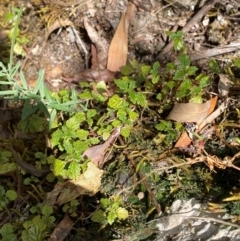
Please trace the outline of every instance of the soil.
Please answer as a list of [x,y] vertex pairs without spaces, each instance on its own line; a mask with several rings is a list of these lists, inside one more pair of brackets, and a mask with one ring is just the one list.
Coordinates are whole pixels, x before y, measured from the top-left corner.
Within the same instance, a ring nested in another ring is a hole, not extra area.
[[[99,1],[85,0],[76,1],[44,0],[34,0],[30,1],[7,1],[1,4],[6,11],[12,6],[24,6],[20,29],[24,29],[24,34],[30,41],[25,47],[26,55],[22,61],[22,67],[30,84],[34,85],[37,78],[38,69],[45,69],[45,80],[49,88],[56,91],[70,86],[66,81],[66,78],[71,78],[78,75],[83,71],[92,67],[91,58],[91,43],[84,19],[87,18],[89,24],[95,29],[98,36],[106,46],[104,51],[107,52],[109,43],[110,43],[122,14],[126,9],[128,4],[128,0],[103,0]],[[163,49],[170,41],[166,31],[171,31],[184,30],[184,26],[200,11],[202,7],[213,2],[201,0],[169,1],[146,0],[138,1],[132,1],[137,8],[136,17],[130,21],[128,36],[128,61],[135,59],[142,63],[152,63],[157,60],[160,60],[161,64],[176,58],[172,47],[167,52]],[[216,5],[212,7],[197,21],[193,22],[189,30],[184,33],[189,55],[196,59],[196,54],[201,53],[200,59],[207,58],[208,61],[211,56],[206,56],[204,51],[211,49],[214,53],[214,49],[223,47],[233,42],[237,42],[239,37],[239,15],[240,3],[234,0],[216,1]],[[206,62],[201,60],[194,63],[202,68],[206,68]],[[228,60],[228,56],[215,56],[225,64]],[[239,53],[235,51],[228,54],[235,57]],[[7,36],[1,30],[2,39]],[[3,19],[4,10],[0,15]],[[98,44],[94,44],[98,50]]]

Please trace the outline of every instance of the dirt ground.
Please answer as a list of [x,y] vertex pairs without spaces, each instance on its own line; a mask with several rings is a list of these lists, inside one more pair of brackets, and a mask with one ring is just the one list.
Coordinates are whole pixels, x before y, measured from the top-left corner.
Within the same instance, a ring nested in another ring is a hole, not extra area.
[[[34,85],[39,69],[46,69],[45,80],[51,90],[58,90],[69,86],[69,78],[77,82],[87,75],[82,74],[84,70],[91,69],[93,64],[91,58],[93,54],[91,47],[92,43],[98,51],[103,52],[107,55],[108,49],[121,16],[127,10],[128,0],[103,0],[99,1],[85,0],[72,1],[48,0],[33,0],[31,1],[4,1],[3,11],[13,6],[24,6],[20,29],[24,30],[24,34],[31,41],[25,46],[26,56],[22,61],[22,67],[26,75],[28,82]],[[239,46],[238,41],[239,37],[240,3],[234,0],[224,1],[184,0],[186,1],[133,0],[136,10],[135,17],[130,20],[128,34],[128,61],[135,59],[143,63],[152,63],[159,60],[163,66],[166,61],[176,59],[166,31],[173,31],[182,30],[185,34],[185,40],[188,48],[188,52],[192,60],[198,60],[196,65],[206,68],[204,59],[214,57],[221,61],[223,65],[228,63],[230,58],[236,57]],[[95,31],[97,41],[93,43],[86,23]]]

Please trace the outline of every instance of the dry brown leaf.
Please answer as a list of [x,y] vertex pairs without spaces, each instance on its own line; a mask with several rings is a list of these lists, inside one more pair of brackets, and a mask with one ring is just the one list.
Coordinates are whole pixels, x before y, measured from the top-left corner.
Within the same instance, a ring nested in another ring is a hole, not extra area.
[[115,33],[110,45],[108,54],[108,58],[107,69],[114,72],[119,71],[120,67],[126,65],[128,48],[128,20],[126,16],[126,13],[123,13]]
[[65,215],[62,221],[59,223],[50,236],[47,240],[48,241],[61,241],[65,239],[68,235],[72,229],[74,225],[74,223],[71,219],[67,213],[65,213]]
[[206,102],[201,104],[197,103],[180,103],[176,104],[172,110],[167,118],[168,119],[174,120],[178,122],[192,122],[201,123],[214,109],[216,104],[217,98],[218,97],[215,97]]
[[59,205],[61,205],[74,199],[75,199],[80,196],[85,195],[93,196],[94,195],[98,192],[101,184],[101,180],[103,173],[104,172],[97,167],[93,163],[89,162],[87,165],[87,169],[84,173],[79,176],[77,180],[71,180],[67,181],[64,183],[57,183],[52,191],[48,193],[47,194],[46,204],[52,206],[56,203]]
[[120,133],[120,128],[117,128],[116,130],[112,132],[112,133],[109,137],[105,142],[105,143],[94,146],[91,147],[86,150],[83,154],[83,156],[85,156],[91,159],[91,160],[95,165],[99,167],[100,166],[104,163],[105,155],[106,151],[109,147],[115,140],[119,135]]
[[189,134],[185,131],[183,131],[183,132],[177,141],[175,145],[176,148],[182,147],[182,148],[186,147],[190,145],[192,141],[188,135]]
[[[176,104],[174,107],[178,105],[181,105],[180,108],[177,107],[175,112],[171,112],[168,117],[168,119],[172,119],[172,118],[169,118],[170,114],[173,113],[172,117],[176,118],[177,119],[173,119],[180,122],[197,122],[198,128],[197,132],[199,132],[205,125],[202,124],[207,117],[212,113],[215,107],[217,100],[217,96],[202,104],[187,103],[187,104]],[[177,142],[176,141],[175,147],[182,147],[182,148],[186,147],[190,145],[192,141],[188,135],[186,131],[184,131],[181,135]],[[191,110],[187,109],[187,108],[194,107],[195,105],[195,108],[193,114],[192,114]],[[184,113],[181,115],[180,111],[183,110],[184,112],[184,107],[186,108],[185,110],[185,116]],[[179,121],[182,116],[186,119],[183,121]],[[193,121],[193,117],[196,118],[194,121]],[[199,119],[195,117],[197,116],[197,114]]]
[[136,13],[136,7],[133,3],[129,3],[128,5],[127,12],[122,14],[122,15],[113,38],[110,45],[108,53],[108,58],[107,69],[108,69],[114,72],[119,71],[120,67],[125,66],[127,61],[128,45],[128,36],[129,20],[134,18]]

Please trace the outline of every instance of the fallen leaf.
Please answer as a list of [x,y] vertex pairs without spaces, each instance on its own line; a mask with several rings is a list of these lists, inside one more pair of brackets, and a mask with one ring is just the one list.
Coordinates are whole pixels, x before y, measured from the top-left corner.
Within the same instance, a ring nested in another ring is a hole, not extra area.
[[120,128],[116,128],[109,137],[105,142],[105,143],[93,146],[87,149],[83,154],[83,156],[85,156],[91,159],[91,160],[95,165],[99,167],[100,166],[104,163],[105,159],[105,155],[106,151],[109,147],[116,139],[117,135],[118,137],[120,133]]
[[108,58],[107,69],[114,72],[119,71],[120,67],[126,65],[128,48],[128,25],[126,15],[126,13],[123,13],[115,33],[110,45],[108,54]]
[[61,241],[65,239],[68,235],[72,229],[74,225],[74,223],[71,219],[67,213],[65,213],[65,215],[62,221],[59,223],[50,236],[47,240],[48,241]]
[[183,131],[181,135],[177,141],[175,145],[176,148],[182,147],[180,148],[186,147],[190,145],[192,141],[189,136],[187,132],[185,131]]
[[122,14],[121,18],[118,25],[115,33],[110,45],[108,53],[108,58],[107,69],[108,69],[114,72],[119,71],[120,67],[125,66],[127,61],[128,45],[128,36],[129,20],[133,19],[135,17],[136,13],[136,7],[133,3],[129,3],[128,5],[127,12]]
[[85,195],[94,196],[99,190],[101,183],[101,179],[103,174],[103,170],[101,170],[95,165],[91,162],[90,161],[87,165],[87,169],[84,173],[79,176],[77,180],[69,180],[63,183],[57,183],[54,188],[51,192],[47,193],[46,204],[52,206],[55,204],[61,205],[65,203],[75,199],[80,196]]
[[[171,119],[180,122],[196,122],[198,127],[197,132],[198,132],[206,125],[202,125],[202,124],[207,117],[212,113],[215,107],[217,100],[217,96],[202,104],[192,103],[180,104],[176,104],[171,112],[167,118],[167,119]],[[175,147],[179,148],[180,147],[184,148],[190,145],[192,141],[187,132],[185,131],[184,131],[176,142]]]
[[180,103],[176,104],[170,113],[167,118],[168,119],[174,120],[178,122],[192,122],[201,123],[214,109],[216,104],[217,98],[217,96],[213,98],[206,102],[201,104],[197,103]]

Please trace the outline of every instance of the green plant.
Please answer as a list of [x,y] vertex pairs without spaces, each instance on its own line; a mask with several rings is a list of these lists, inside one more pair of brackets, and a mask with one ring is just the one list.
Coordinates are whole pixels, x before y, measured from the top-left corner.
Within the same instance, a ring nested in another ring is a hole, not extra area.
[[9,203],[9,202],[13,201],[17,198],[17,194],[16,191],[12,190],[8,190],[6,191],[3,186],[0,185],[0,211],[6,208]]
[[14,230],[12,225],[8,223],[6,224],[5,224],[0,228],[1,240],[4,241],[16,241],[17,239],[17,237],[15,233],[14,235]]
[[122,198],[119,196],[115,196],[110,199],[108,198],[101,198],[100,201],[100,209],[96,210],[93,214],[91,218],[91,220],[95,222],[100,223],[104,226],[105,226],[108,224],[112,225],[114,222],[118,222],[127,219],[129,215],[127,209],[123,208],[122,206],[124,205],[123,202]]
[[53,212],[53,211],[52,207],[45,205],[44,205],[41,210],[41,211],[39,211],[38,207],[33,207],[31,208],[31,212],[35,214],[35,213],[40,212],[40,214],[41,215],[37,215],[31,220],[26,221],[22,224],[25,229],[22,233],[21,237],[23,241],[42,241],[48,234],[48,233],[51,229],[55,220],[54,216],[52,216]]

